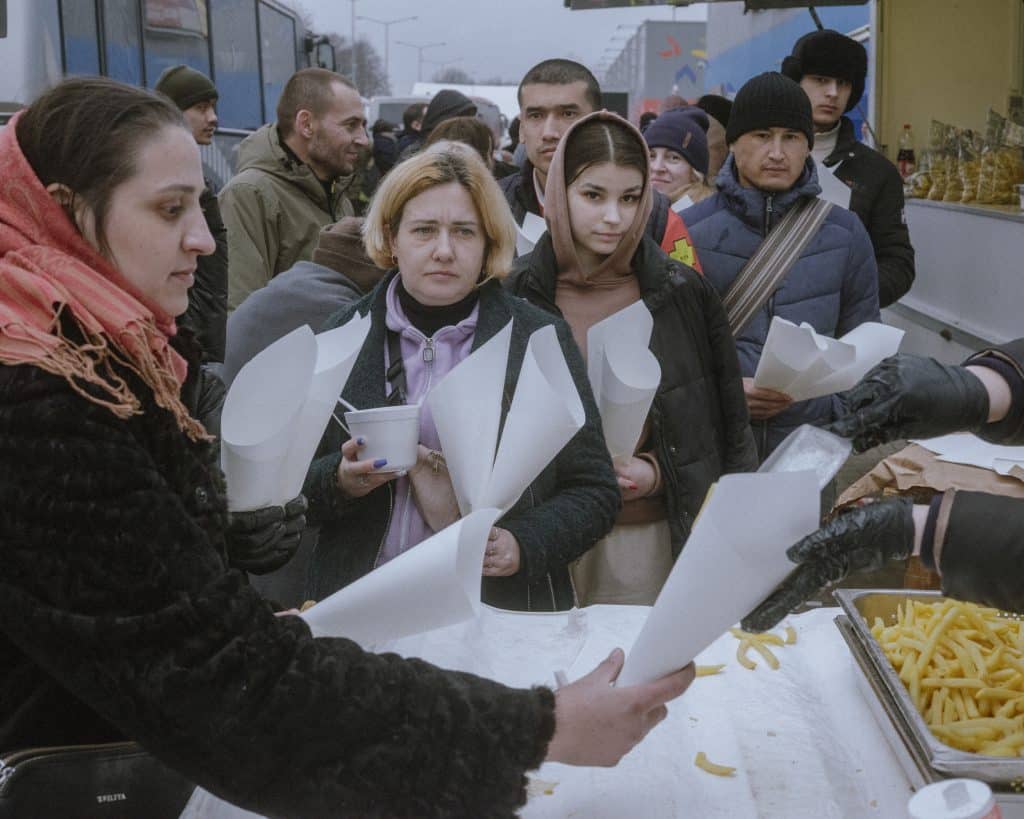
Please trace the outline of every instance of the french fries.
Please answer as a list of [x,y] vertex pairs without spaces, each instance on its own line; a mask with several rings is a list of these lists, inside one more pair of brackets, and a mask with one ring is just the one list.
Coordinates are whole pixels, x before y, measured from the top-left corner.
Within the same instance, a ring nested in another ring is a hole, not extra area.
[[994,609],[951,600],[934,603],[911,601],[899,608],[896,623],[888,626],[877,618],[871,630],[934,736],[944,743],[964,751],[993,756],[1015,757],[1024,755],[1024,629],[1020,620],[1003,617]]
[[716,675],[722,672],[725,668],[725,664],[718,664],[714,665],[696,665],[696,677],[702,677]]
[[730,628],[730,633],[740,641],[737,647],[736,656],[739,663],[749,670],[755,670],[758,664],[747,656],[747,651],[751,648],[758,652],[773,670],[777,670],[780,666],[780,662],[768,646],[770,645],[780,647],[795,644],[797,640],[796,630],[791,626],[785,626],[786,635],[785,639],[769,632],[759,634],[746,632],[738,628]]
[[711,774],[722,777],[730,777],[735,774],[736,768],[730,766],[720,765],[712,762],[708,759],[703,751],[697,753],[694,762],[695,766]]

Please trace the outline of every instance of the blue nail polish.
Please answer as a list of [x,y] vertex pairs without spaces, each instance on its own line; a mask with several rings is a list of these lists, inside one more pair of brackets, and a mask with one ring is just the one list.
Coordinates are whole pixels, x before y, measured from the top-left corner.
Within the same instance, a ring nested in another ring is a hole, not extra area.
[[387,464],[387,459],[377,459],[373,464],[373,469],[379,469]]
[[360,446],[364,446],[366,442],[364,437],[358,437],[356,440],[357,445]]

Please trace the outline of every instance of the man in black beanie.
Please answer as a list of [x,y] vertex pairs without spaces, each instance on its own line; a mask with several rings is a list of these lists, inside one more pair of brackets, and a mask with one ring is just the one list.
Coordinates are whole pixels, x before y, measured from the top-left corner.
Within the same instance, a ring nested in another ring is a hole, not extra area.
[[862,44],[836,31],[822,30],[806,34],[795,43],[791,55],[783,60],[782,73],[800,84],[811,100],[816,134],[813,154],[816,161],[832,170],[836,177],[851,188],[850,209],[860,217],[871,238],[879,271],[879,293],[881,306],[885,307],[901,298],[910,288],[915,276],[914,253],[905,221],[902,181],[894,165],[882,155],[857,140],[852,121],[844,115],[855,109],[863,95],[868,66],[867,52]]
[[[815,164],[809,155],[816,139],[810,101],[798,83],[772,71],[751,79],[736,95],[725,134],[731,151],[717,177],[718,192],[684,212],[707,279],[722,296],[736,297],[733,286],[764,240],[796,205],[821,193]],[[804,423],[822,426],[845,414],[842,395],[828,395],[798,402],[774,390],[755,387],[753,381],[773,317],[777,316],[798,325],[807,321],[818,333],[838,338],[865,322],[879,320],[877,269],[870,240],[860,220],[848,210],[833,206],[778,282],[758,295],[758,288],[743,289],[756,310],[735,331],[736,347],[753,428],[760,456],[764,458],[794,429]],[[792,232],[786,235],[791,247],[800,245]]]
[[[189,294],[189,307],[178,323],[193,330],[202,349],[204,362],[223,362],[225,353],[228,287],[228,246],[227,231],[220,210],[215,189],[206,179],[206,186],[200,197],[200,203],[209,229],[215,240],[216,248],[213,254],[198,258],[194,285]],[[218,121],[216,110],[218,91],[210,79],[200,72],[185,65],[176,65],[167,69],[160,75],[154,90],[167,96],[179,107],[197,143],[202,146],[211,145]]]

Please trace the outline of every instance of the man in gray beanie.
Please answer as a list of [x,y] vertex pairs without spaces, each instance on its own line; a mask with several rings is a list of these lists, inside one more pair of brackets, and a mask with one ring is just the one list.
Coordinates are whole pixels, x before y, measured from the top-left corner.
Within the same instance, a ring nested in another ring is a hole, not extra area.
[[914,253],[905,221],[903,184],[896,167],[883,155],[858,141],[852,121],[845,115],[856,108],[864,92],[868,63],[867,52],[862,44],[836,31],[822,30],[803,35],[793,46],[792,54],[783,60],[782,73],[800,84],[811,100],[815,132],[814,158],[852,189],[849,208],[861,219],[871,238],[879,271],[880,306],[886,307],[907,293],[915,277]]
[[[214,254],[198,257],[194,285],[189,294],[189,307],[178,323],[192,330],[202,348],[204,362],[219,362],[224,360],[228,288],[228,246],[227,231],[220,210],[216,192],[207,179],[206,186],[199,199],[208,227],[217,244]],[[217,124],[216,104],[218,99],[217,89],[206,75],[185,65],[176,65],[167,69],[160,75],[154,90],[170,98],[180,109],[197,143],[202,146],[211,144]]]
[[[770,72],[751,79],[736,95],[726,131],[731,153],[717,176],[718,193],[686,210],[684,215],[706,275],[720,295],[738,296],[730,290],[763,241],[792,208],[821,193],[811,152],[815,137],[810,100],[798,84],[778,73]],[[862,323],[879,319],[877,269],[870,240],[860,220],[848,210],[833,206],[782,277],[756,306],[756,312],[733,330],[752,424],[761,459],[767,456],[789,432],[804,423],[824,426],[845,413],[843,397],[838,394],[797,402],[777,391],[754,387],[753,380],[774,315],[797,324],[808,321],[818,333],[838,338]]]

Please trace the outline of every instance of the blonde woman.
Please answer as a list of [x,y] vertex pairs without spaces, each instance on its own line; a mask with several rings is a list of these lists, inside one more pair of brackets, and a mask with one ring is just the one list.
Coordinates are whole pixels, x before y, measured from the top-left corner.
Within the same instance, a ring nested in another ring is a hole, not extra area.
[[673,210],[679,213],[714,193],[714,189],[707,182],[709,163],[708,134],[709,120],[705,112],[695,107],[668,110],[657,117],[642,134],[650,152],[650,177],[652,186],[670,199]]
[[[553,323],[586,410],[586,423],[493,531],[483,569],[483,600],[495,606],[519,610],[565,610],[575,602],[567,567],[610,530],[620,507],[619,494],[580,354],[565,322],[506,293],[499,283],[511,267],[515,228],[501,191],[474,149],[459,143],[440,142],[395,167],[378,189],[367,218],[364,235],[368,254],[378,264],[393,268],[372,293],[328,322],[328,327],[342,325],[357,310],[372,317],[371,330],[343,396],[360,409],[402,402],[422,404],[420,436],[422,454],[441,449],[426,398],[433,384],[514,319],[503,409],[506,413],[531,332]],[[434,532],[426,509],[437,497],[422,497],[412,477],[386,471],[386,464],[360,458],[361,442],[330,426],[306,481],[311,522],[322,526],[310,573],[310,595],[318,600],[421,542]]]

